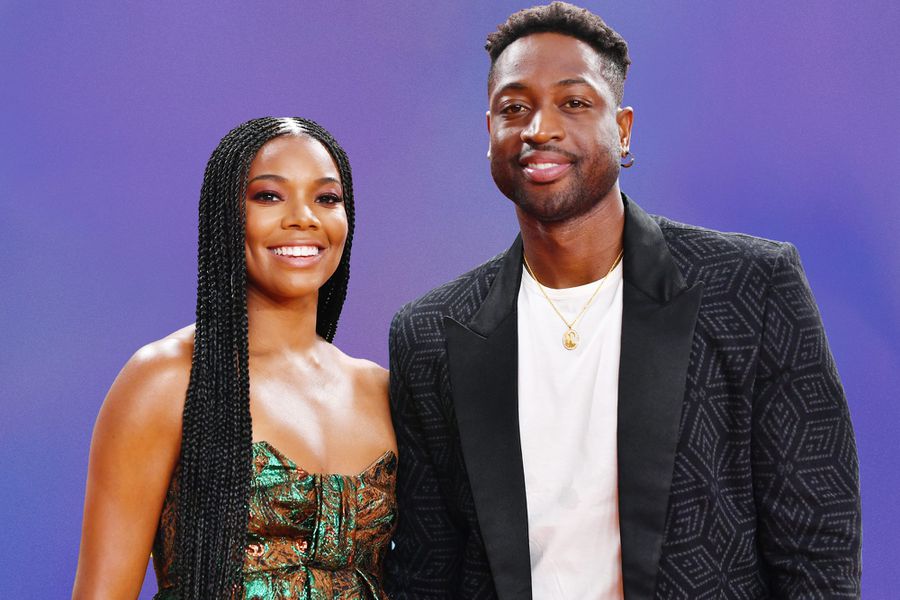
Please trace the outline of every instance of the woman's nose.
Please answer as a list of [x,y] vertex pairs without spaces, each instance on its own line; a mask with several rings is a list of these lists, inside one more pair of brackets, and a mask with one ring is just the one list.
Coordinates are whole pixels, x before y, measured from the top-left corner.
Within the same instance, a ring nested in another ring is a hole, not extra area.
[[313,208],[306,202],[297,200],[293,200],[285,203],[286,210],[282,220],[282,228],[316,229],[320,227],[320,222]]

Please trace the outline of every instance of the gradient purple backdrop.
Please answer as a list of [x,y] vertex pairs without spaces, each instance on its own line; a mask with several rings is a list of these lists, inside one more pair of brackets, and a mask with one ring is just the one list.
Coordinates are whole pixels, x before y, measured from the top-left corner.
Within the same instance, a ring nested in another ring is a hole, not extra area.
[[[62,598],[69,594],[76,564],[90,434],[100,403],[119,368],[136,348],[194,320],[196,209],[204,164],[221,135],[239,122],[261,115],[300,115],[320,121],[345,145],[354,168],[358,215],[350,293],[336,341],[344,350],[385,364],[388,319],[400,305],[504,249],[517,231],[513,211],[489,178],[484,120],[487,57],[482,48],[485,33],[528,2],[377,3],[233,2],[80,3],[23,1],[0,3],[0,122],[3,138],[0,178],[4,192],[2,231],[3,414],[0,420],[2,535],[0,593],[3,598]],[[900,8],[884,0],[869,2],[722,3],[586,3],[628,39],[634,61],[624,99],[637,110],[633,141],[637,167],[623,174],[622,187],[647,210],[699,225],[793,241],[800,249],[846,389],[858,440],[864,509],[864,598],[894,598],[900,470],[896,469],[900,351],[900,98]],[[142,597],[150,598],[156,583],[148,576]]]

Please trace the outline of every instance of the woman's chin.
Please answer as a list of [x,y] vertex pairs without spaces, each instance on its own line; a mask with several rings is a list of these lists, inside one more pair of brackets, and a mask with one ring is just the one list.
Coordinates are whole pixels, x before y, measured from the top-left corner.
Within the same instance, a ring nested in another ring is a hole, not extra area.
[[295,277],[293,281],[269,282],[265,285],[255,284],[248,285],[248,301],[252,302],[253,298],[264,299],[276,304],[293,303],[306,300],[316,302],[318,297],[318,291],[325,280],[305,278],[301,281],[297,281]]

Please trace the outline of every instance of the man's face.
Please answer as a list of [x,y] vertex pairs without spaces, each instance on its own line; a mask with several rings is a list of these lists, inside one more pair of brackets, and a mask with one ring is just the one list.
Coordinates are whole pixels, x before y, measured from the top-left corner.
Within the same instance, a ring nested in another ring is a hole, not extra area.
[[489,108],[487,119],[490,136],[491,173],[498,188],[524,212],[544,222],[562,221],[584,214],[605,197],[617,182],[621,149],[627,147],[632,115],[630,109],[618,110],[612,91],[602,74],[602,58],[587,44],[570,36],[554,33],[537,33],[518,39],[506,48],[495,63],[493,80],[489,90]]

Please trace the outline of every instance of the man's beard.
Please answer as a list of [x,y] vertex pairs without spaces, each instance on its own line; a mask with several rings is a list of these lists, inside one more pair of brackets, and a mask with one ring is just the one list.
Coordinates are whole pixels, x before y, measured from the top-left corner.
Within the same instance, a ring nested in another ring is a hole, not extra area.
[[620,168],[617,155],[600,147],[595,153],[582,158],[572,165],[571,170],[565,177],[565,187],[553,193],[541,189],[540,184],[535,185],[526,181],[517,159],[501,166],[498,161],[491,160],[491,170],[494,180],[501,192],[514,202],[521,211],[541,222],[548,223],[563,222],[580,216],[590,211],[606,196],[618,179]]

